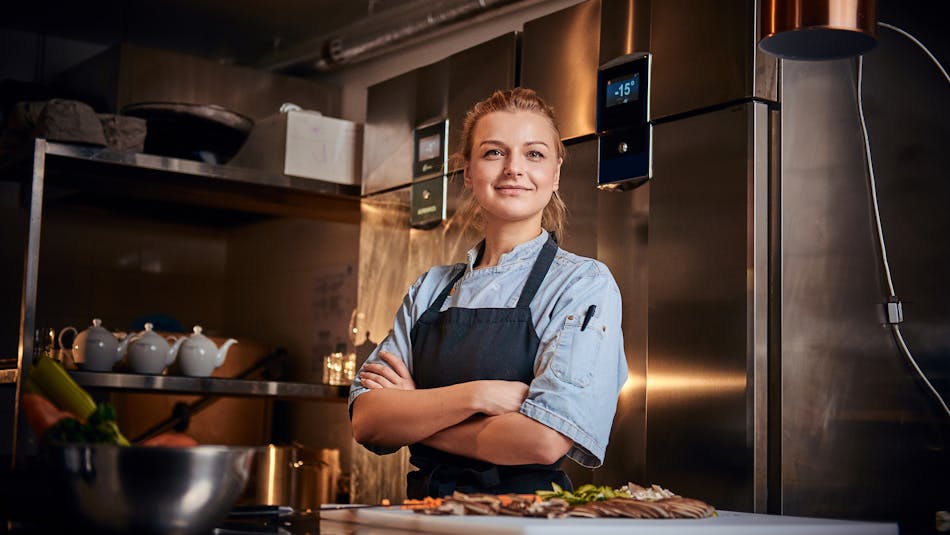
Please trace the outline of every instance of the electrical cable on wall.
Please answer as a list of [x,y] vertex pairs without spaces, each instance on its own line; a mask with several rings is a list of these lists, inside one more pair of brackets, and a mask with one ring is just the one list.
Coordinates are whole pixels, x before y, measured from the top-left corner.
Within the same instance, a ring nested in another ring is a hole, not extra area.
[[[925,384],[941,405],[945,414],[950,416],[950,409],[944,399],[928,379],[917,363],[906,343],[901,332],[899,324],[903,319],[900,299],[896,295],[887,255],[876,190],[874,171],[862,99],[863,87],[863,56],[859,56],[857,74],[857,102],[868,170],[869,186],[874,219],[881,255],[882,266],[888,293],[888,321],[896,342],[902,353],[910,363]],[[878,21],[879,26],[890,29],[908,38],[923,50],[940,71],[949,84],[950,76],[930,50],[911,34],[895,26]]]

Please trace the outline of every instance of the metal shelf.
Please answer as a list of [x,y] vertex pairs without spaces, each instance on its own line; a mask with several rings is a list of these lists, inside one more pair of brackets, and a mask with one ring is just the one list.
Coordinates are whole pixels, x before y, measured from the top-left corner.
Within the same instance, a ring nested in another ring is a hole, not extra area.
[[161,394],[175,394],[262,397],[291,400],[299,400],[346,401],[349,387],[321,384],[275,381],[163,375],[150,375],[109,372],[97,372],[69,371],[71,375],[77,383],[84,387]]
[[[21,295],[20,350],[24,355],[32,355],[39,268],[40,233],[45,205],[71,205],[101,207],[105,212],[118,214],[131,210],[138,216],[166,219],[177,224],[212,225],[239,225],[256,218],[277,216],[358,224],[360,216],[360,187],[290,176],[271,172],[140,153],[130,153],[36,139],[29,153],[0,155],[0,179],[23,183],[21,195],[30,221],[24,246],[23,290]],[[292,400],[341,401],[347,398],[347,388],[337,386],[277,381],[85,372],[71,372],[77,382],[85,387],[160,394],[171,393],[206,396],[230,396],[263,397]],[[0,369],[0,381],[15,383],[29,374],[31,364],[27,358],[18,370]],[[25,418],[19,418],[13,433],[15,448],[14,458],[28,450],[28,442],[16,439],[26,431]]]
[[[359,219],[359,187],[291,176],[258,170],[140,153],[119,152],[105,149],[37,140],[33,169],[43,174],[48,200],[72,199],[82,203],[99,203],[108,209],[119,212],[132,206],[138,214],[151,210],[163,217],[179,221],[193,214],[205,214],[213,221],[227,221],[233,217],[239,224],[243,218],[258,216],[275,216],[357,223]],[[201,207],[202,210],[178,210],[174,206]],[[128,200],[143,200],[147,203],[129,203]]]
[[185,175],[233,184],[238,183],[287,189],[292,191],[334,195],[360,197],[360,187],[356,185],[349,185],[277,174],[259,170],[223,165],[217,165],[191,160],[166,157],[141,153],[119,152],[101,148],[53,142],[46,142],[46,157],[56,157],[93,162],[114,166],[120,166],[139,171],[148,170]]

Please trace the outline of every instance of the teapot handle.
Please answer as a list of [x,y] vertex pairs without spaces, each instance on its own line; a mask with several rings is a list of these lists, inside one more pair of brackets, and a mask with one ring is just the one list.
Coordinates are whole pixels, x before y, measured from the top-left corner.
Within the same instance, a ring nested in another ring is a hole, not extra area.
[[57,337],[57,340],[59,344],[61,349],[65,349],[63,342],[63,336],[69,331],[73,331],[74,340],[78,333],[77,329],[72,326],[67,326],[60,331]]

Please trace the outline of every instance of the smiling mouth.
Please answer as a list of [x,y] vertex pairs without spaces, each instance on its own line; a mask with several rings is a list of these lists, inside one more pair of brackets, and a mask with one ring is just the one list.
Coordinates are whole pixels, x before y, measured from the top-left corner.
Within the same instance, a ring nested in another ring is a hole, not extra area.
[[515,185],[500,185],[495,187],[496,190],[501,191],[531,191],[527,187]]

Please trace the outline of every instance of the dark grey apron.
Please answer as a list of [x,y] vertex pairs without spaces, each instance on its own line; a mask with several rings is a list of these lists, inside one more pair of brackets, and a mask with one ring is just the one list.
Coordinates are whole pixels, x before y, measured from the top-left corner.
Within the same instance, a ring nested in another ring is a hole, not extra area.
[[[534,377],[534,364],[540,341],[535,331],[529,306],[557,253],[557,243],[552,237],[542,246],[515,308],[451,308],[439,312],[451,290],[464,273],[464,269],[454,277],[417,321],[410,333],[413,359],[413,378],[417,388],[433,388],[477,380],[498,380],[519,381],[530,384]],[[572,489],[570,481],[559,468],[561,463],[503,466],[456,455],[420,444],[411,444],[409,462],[419,469],[407,474],[407,496],[412,499],[450,495],[455,489],[461,492],[512,493],[530,493],[542,489],[550,489],[553,481],[567,489]]]

